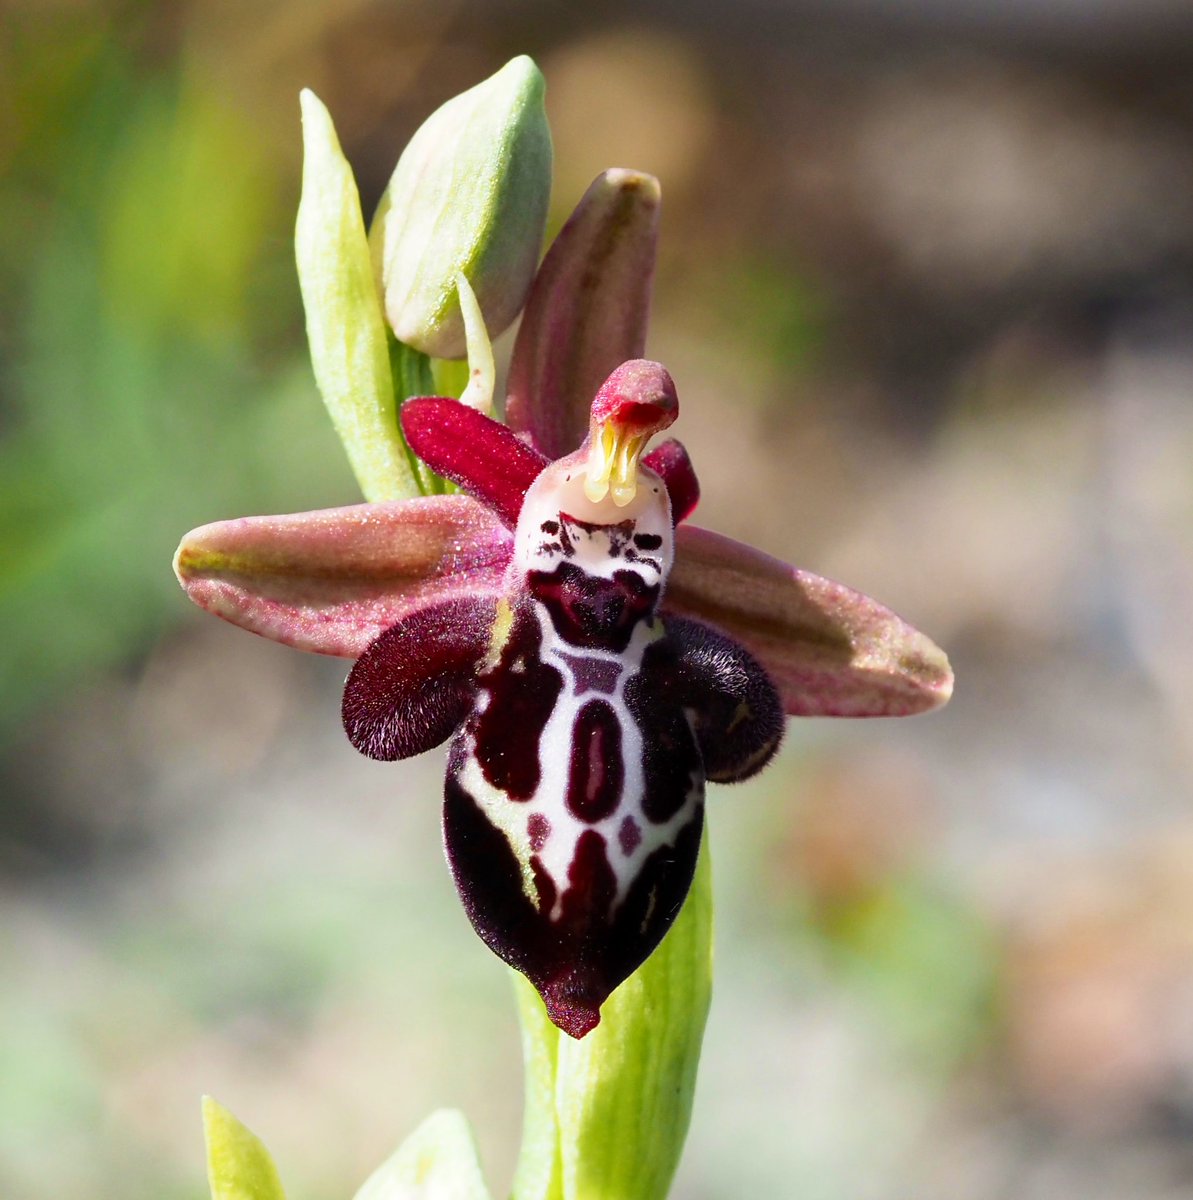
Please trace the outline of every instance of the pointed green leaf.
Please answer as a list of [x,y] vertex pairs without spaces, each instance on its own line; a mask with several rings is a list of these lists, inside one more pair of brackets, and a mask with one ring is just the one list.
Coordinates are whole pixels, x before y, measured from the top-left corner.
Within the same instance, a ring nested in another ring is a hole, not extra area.
[[479,1163],[470,1127],[462,1114],[455,1110],[440,1110],[431,1114],[405,1141],[394,1154],[370,1177],[356,1194],[355,1200],[490,1200]]
[[304,147],[303,185],[296,226],[296,255],[312,361],[318,386],[366,499],[373,502],[419,495],[408,451],[400,435],[386,332],[355,181],[341,149],[329,112],[309,89],[301,93]]
[[286,1200],[273,1160],[262,1142],[233,1115],[210,1096],[203,1098],[202,1107],[207,1153],[208,1176],[212,1200]]

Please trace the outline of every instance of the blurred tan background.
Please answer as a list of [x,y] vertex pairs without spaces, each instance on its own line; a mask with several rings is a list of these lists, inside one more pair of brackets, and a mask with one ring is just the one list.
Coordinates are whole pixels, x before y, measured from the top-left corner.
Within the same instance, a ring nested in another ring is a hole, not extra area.
[[267,1139],[293,1200],[345,1198],[427,1111],[451,1103],[472,1117],[496,1195],[508,1183],[521,1115],[517,1030],[504,969],[471,934],[439,850],[440,755],[392,768],[359,759],[337,728],[342,662],[301,657],[191,610],[168,570],[180,534],[213,518],[352,502],[358,496],[310,380],[290,248],[300,162],[297,89],[312,85],[332,110],[370,213],[403,143],[431,108],[525,50],[545,69],[556,147],[555,224],[602,167],[652,170],[665,187],[664,233],[649,354],[669,364],[684,402],[680,428],[705,485],[698,521],[878,596],[951,652],[958,694],[944,713],[903,723],[793,723],[779,763],[754,784],[710,795],[718,900],[718,978],[693,1126],[675,1200],[1169,1200],[1193,1195],[1193,11],[1181,0],[679,2],[591,5],[445,0],[174,4],[24,0],[0,15],[0,1197],[180,1200],[205,1196],[197,1097],[211,1091]]

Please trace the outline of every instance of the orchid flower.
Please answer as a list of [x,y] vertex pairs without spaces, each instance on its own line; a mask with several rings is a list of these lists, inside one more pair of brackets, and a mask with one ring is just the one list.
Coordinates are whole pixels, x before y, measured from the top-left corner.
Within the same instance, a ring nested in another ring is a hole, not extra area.
[[[449,741],[443,835],[457,889],[477,934],[515,970],[526,1073],[524,1138],[512,1190],[515,1200],[663,1200],[686,1135],[711,984],[712,907],[709,856],[701,850],[706,783],[747,779],[775,755],[788,716],[894,716],[922,712],[944,703],[953,685],[947,659],[930,641],[874,600],[687,522],[700,498],[695,470],[679,441],[648,445],[678,417],[676,387],[666,368],[643,358],[660,208],[657,180],[619,169],[598,177],[537,267],[549,192],[551,150],[539,70],[523,56],[433,113],[402,155],[368,234],[353,177],[324,106],[303,92],[304,179],[295,240],[315,378],[368,502],[332,510],[215,522],[185,536],[173,564],[186,593],[203,608],[246,629],[297,648],[352,659],[341,714],[350,742],[372,758],[401,759]],[[435,1113],[357,1193],[488,1197],[463,1118]],[[282,1189],[265,1148],[223,1109],[206,1106],[212,1196],[278,1200]],[[490,338],[521,312],[501,422],[492,418],[495,372]],[[445,371],[441,357],[465,352],[465,372]]]
[[191,599],[215,614],[292,646],[359,659],[346,682],[342,718],[351,743],[373,758],[393,760],[426,751],[451,738],[444,810],[444,839],[460,897],[480,937],[538,988],[553,1022],[576,1038],[596,1025],[603,1000],[651,953],[676,917],[691,883],[700,843],[705,782],[745,779],[768,762],[780,740],[784,716],[901,716],[935,707],[950,694],[948,663],[931,642],[872,600],[724,537],[684,523],[699,492],[691,463],[678,441],[643,454],[648,438],[670,425],[679,411],[674,384],[660,364],[631,359],[614,370],[592,399],[587,437],[575,452],[553,461],[514,430],[449,397],[410,398],[400,412],[406,441],[426,464],[467,493],[205,525],[182,540],[175,568]]
[[406,440],[424,460],[488,508],[510,532],[498,535],[506,562],[500,595],[470,593],[432,603],[402,618],[368,647],[347,679],[343,723],[354,746],[377,759],[401,758],[433,747],[451,736],[443,832],[457,887],[478,935],[538,988],[553,1022],[576,1038],[596,1025],[603,1000],[654,950],[681,907],[692,880],[701,840],[705,779],[744,779],[771,759],[783,731],[782,706],[769,677],[748,652],[710,626],[658,610],[674,555],[672,516],[683,514],[695,492],[685,455],[660,452],[640,463],[646,440],[673,421],[679,408],[671,378],[660,365],[633,359],[614,370],[592,401],[590,437],[574,454],[552,462],[531,452],[508,428],[450,399],[411,399],[401,411]]
[[[357,659],[347,681],[342,715],[348,737],[359,750],[377,759],[404,759],[450,740],[443,834],[457,889],[478,935],[538,989],[552,1022],[577,1039],[599,1023],[601,1005],[660,943],[686,898],[701,846],[705,781],[729,782],[754,774],[780,744],[785,716],[904,716],[942,704],[952,685],[944,654],[875,601],[686,522],[698,500],[697,477],[682,445],[671,439],[646,453],[652,437],[670,426],[679,413],[672,377],[642,357],[658,212],[657,183],[634,172],[607,172],[590,189],[531,282],[523,267],[508,288],[499,285],[541,234],[542,202],[510,210],[534,210],[515,238],[507,220],[497,256],[481,254],[465,204],[420,308],[399,296],[404,230],[423,228],[418,191],[436,171],[457,179],[460,171],[438,165],[436,129],[485,122],[478,142],[489,168],[503,179],[512,155],[492,152],[494,94],[529,117],[502,126],[507,142],[524,146],[512,178],[538,194],[543,162],[541,79],[528,59],[443,107],[418,134],[396,171],[376,226],[386,226],[375,294],[350,177],[326,112],[308,93],[303,120],[322,137],[319,188],[305,184],[298,243],[317,375],[369,495],[413,491],[412,480],[435,478],[401,460],[407,450],[464,493],[390,499],[332,510],[207,524],[188,534],[174,564],[187,594],[201,607],[263,636],[309,651]],[[457,311],[473,381],[463,395],[405,400],[398,424],[381,328],[381,299],[416,332],[419,321],[442,343]],[[504,324],[523,305],[509,377],[508,426],[484,415],[491,406],[493,367],[481,296]],[[328,224],[307,193],[349,195],[331,259],[324,242],[303,271],[304,231]],[[380,396],[366,422],[360,419],[362,380]],[[320,300],[335,284],[347,299],[336,310]],[[367,340],[354,343],[343,331],[357,322]],[[444,278],[452,278],[453,310],[442,297]],[[476,289],[455,262],[473,262]]]

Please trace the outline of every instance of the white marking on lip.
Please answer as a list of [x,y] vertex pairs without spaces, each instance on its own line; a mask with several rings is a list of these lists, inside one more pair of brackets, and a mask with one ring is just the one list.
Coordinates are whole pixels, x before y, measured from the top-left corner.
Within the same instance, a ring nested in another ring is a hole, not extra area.
[[[581,652],[559,638],[544,607],[533,605],[542,636],[541,659],[560,671],[565,681],[558,700],[543,729],[539,744],[541,774],[538,787],[528,800],[515,801],[487,782],[475,754],[475,743],[468,734],[467,756],[458,779],[494,827],[501,831],[518,861],[524,893],[537,910],[539,901],[531,860],[535,856],[557,889],[549,919],[558,920],[562,914],[562,901],[580,835],[591,828],[603,836],[606,846],[606,856],[616,880],[613,911],[623,902],[648,857],[661,847],[674,845],[681,829],[693,818],[704,797],[703,778],[698,768],[690,772],[684,802],[666,822],[654,823],[643,812],[645,785],[642,732],[623,698],[626,684],[640,669],[647,647],[664,634],[660,621],[641,622],[634,630],[624,654],[594,649]],[[589,696],[575,696],[575,675],[565,656],[615,661],[621,666],[614,694],[600,697],[612,706],[621,729],[624,776],[622,796],[609,816],[592,824],[573,816],[566,803],[574,732],[579,711]],[[634,817],[643,836],[630,854],[623,853],[617,833],[626,815]],[[551,832],[538,852],[530,847],[528,822],[534,812],[548,820]]]

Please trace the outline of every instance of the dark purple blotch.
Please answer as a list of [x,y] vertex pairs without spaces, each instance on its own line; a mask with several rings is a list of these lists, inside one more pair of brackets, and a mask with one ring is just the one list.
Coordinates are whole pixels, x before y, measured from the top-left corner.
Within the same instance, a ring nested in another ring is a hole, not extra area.
[[636,850],[642,839],[641,829],[633,816],[627,814],[621,822],[618,832],[618,841],[623,854],[628,858]]
[[515,607],[511,630],[496,665],[478,678],[479,686],[488,692],[488,704],[469,721],[469,729],[475,740],[475,756],[487,781],[511,799],[522,802],[532,797],[541,779],[540,738],[564,685],[561,672],[540,659],[541,630],[533,614],[524,605]]
[[535,812],[528,817],[527,826],[527,835],[530,848],[535,852],[541,851],[545,845],[551,830],[550,822],[545,815]]
[[590,700],[583,705],[576,717],[573,735],[566,801],[568,809],[578,819],[594,825],[612,815],[621,799],[625,776],[621,727],[614,709],[605,700]]
[[571,671],[574,680],[573,695],[580,696],[590,691],[611,696],[615,692],[617,683],[623,668],[620,660],[601,658],[590,655],[573,655],[564,653],[559,655]]
[[594,578],[573,562],[561,562],[551,571],[531,571],[527,581],[532,596],[544,605],[559,636],[576,647],[602,649],[620,653],[626,649],[637,624],[650,616],[656,606],[659,594],[659,585],[647,585],[638,573],[630,570],[617,570],[611,579]]

